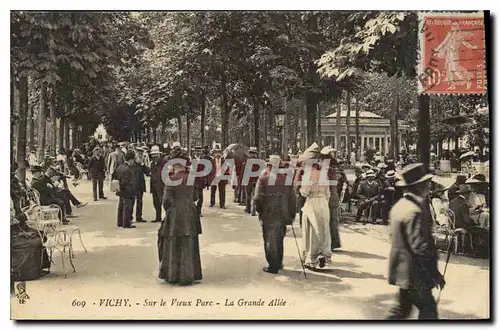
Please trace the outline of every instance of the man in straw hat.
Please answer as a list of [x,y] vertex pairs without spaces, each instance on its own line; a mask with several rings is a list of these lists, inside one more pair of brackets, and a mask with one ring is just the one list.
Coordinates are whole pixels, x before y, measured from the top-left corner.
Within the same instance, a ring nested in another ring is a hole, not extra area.
[[164,187],[164,183],[162,179],[162,171],[167,161],[162,155],[159,146],[155,145],[151,149],[150,154],[152,159],[150,173],[151,171],[150,190],[152,195],[153,203],[155,210],[155,219],[151,222],[161,222],[162,218],[162,200]]
[[[252,176],[248,178],[248,183],[246,187],[245,212],[250,214],[254,217],[256,215],[254,206],[252,202],[255,189],[258,180],[258,176]],[[256,147],[249,147],[249,159],[258,159],[258,151]],[[253,164],[251,170],[252,172],[259,171],[259,164]]]
[[97,146],[93,151],[93,156],[90,158],[88,166],[90,175],[92,180],[92,188],[94,201],[97,201],[99,197],[99,199],[108,199],[104,195],[103,187],[106,169],[105,168],[105,162],[104,158],[101,153],[101,149]]
[[[222,157],[222,149],[214,149],[213,152],[214,157],[212,163],[212,170],[209,176],[209,184],[211,185],[210,198],[210,207],[214,207],[215,203],[217,188],[219,191],[219,205],[221,209],[225,209],[226,190],[227,180],[219,180],[216,178],[222,174],[219,171],[224,163],[224,159]],[[229,175],[229,167],[226,171],[225,175]]]
[[135,160],[135,153],[131,150],[126,152],[125,157],[125,162],[119,165],[113,174],[113,179],[119,181],[119,188],[116,194],[119,196],[119,201],[117,219],[117,226],[125,228],[137,228],[131,224],[133,216],[133,212],[134,204],[137,193],[137,184],[134,175],[133,165]]
[[383,221],[383,225],[388,223],[389,213],[390,210],[401,196],[397,197],[395,185],[396,176],[396,172],[390,169],[385,175],[385,180],[383,186],[383,198],[381,201],[381,213]]
[[428,174],[423,163],[414,163],[403,168],[400,174],[400,180],[396,181],[396,186],[403,187],[405,191],[404,195],[394,206],[390,212],[389,220],[391,225],[392,241],[391,250],[389,258],[389,271],[388,280],[391,285],[396,285],[400,289],[396,303],[389,313],[387,319],[404,319],[408,317],[413,305],[419,309],[419,319],[438,319],[437,306],[432,293],[432,288],[436,287],[444,288],[445,282],[437,266],[438,256],[432,235],[432,222],[428,200],[432,175]]
[[378,198],[381,188],[379,184],[375,179],[375,174],[373,170],[368,170],[366,173],[366,179],[360,182],[356,194],[360,200],[358,208],[356,217],[356,221],[360,221],[363,213],[371,208],[371,220],[374,224],[376,222],[376,218],[379,213],[379,206]]

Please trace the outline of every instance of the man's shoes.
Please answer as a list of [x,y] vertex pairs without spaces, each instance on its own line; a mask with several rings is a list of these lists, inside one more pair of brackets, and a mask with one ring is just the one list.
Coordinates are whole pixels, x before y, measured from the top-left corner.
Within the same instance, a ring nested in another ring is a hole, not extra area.
[[94,198],[94,201],[97,201],[97,198]]
[[137,222],[140,223],[138,222],[142,223],[146,223],[147,221],[141,218],[137,219],[136,222]]
[[117,224],[117,227],[123,227],[123,225]]
[[75,206],[78,208],[84,207],[88,205],[88,203],[86,202],[82,203],[81,203]]
[[278,274],[278,271],[270,269],[269,267],[264,267],[263,270],[265,272],[273,274]]
[[122,227],[124,228],[131,229],[132,228],[136,228],[136,226],[134,225],[131,225],[127,226]]
[[99,198],[105,200],[108,198],[104,196],[102,197]]
[[212,207],[210,208],[214,207],[215,204],[210,204],[209,207]]
[[250,210],[246,209],[245,208],[244,212],[249,214],[252,212]]
[[160,220],[155,220],[151,221],[153,223],[157,223],[162,221]]
[[253,212],[252,211],[251,216],[256,216],[257,215],[256,212]]
[[226,207],[224,206],[220,206],[221,209],[226,209]]
[[320,268],[324,268],[325,266],[325,258],[320,258],[319,261],[319,266]]

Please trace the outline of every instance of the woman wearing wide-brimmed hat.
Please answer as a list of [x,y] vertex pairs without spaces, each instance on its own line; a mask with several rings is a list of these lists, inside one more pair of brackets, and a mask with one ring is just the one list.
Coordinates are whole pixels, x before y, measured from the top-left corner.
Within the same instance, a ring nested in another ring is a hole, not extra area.
[[179,181],[181,184],[174,185],[166,182],[163,194],[163,205],[166,211],[165,219],[163,220],[159,231],[158,244],[160,264],[159,278],[171,284],[189,285],[202,279],[202,274],[198,235],[202,233],[200,219],[198,210],[194,202],[196,201],[195,185],[188,183],[189,170],[185,165],[181,164],[182,161],[189,162],[189,156],[182,149],[178,148],[173,150],[169,161],[178,160],[178,164],[172,164],[172,170],[169,174],[171,182]]
[[302,179],[300,190],[300,194],[306,198],[305,202],[302,208],[303,212],[303,258],[305,266],[311,269],[316,269],[318,265],[321,269],[330,261],[331,253],[330,216],[329,199],[330,201],[330,188],[327,182],[321,182],[321,166],[315,163],[311,168],[306,166]]

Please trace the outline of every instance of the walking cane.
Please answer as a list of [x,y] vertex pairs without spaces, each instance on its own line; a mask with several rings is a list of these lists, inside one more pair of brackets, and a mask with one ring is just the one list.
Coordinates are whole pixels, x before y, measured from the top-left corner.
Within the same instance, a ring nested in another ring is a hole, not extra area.
[[[444,277],[446,273],[447,268],[451,255],[451,250],[452,242],[451,240],[448,246],[447,256],[444,270],[442,275],[444,280]],[[442,286],[440,289],[436,303],[436,305],[439,304],[441,294],[442,290]]]
[[293,220],[291,224],[292,231],[295,241],[299,257],[303,271],[304,277],[307,278],[305,269],[303,261],[301,255],[297,240],[293,224]]

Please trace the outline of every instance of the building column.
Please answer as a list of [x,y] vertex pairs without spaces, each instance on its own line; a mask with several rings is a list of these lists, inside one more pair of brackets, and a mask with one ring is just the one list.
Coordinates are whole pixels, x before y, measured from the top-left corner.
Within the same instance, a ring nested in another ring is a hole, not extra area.
[[364,153],[364,135],[362,134],[360,134],[361,141],[360,142],[360,159],[359,157],[360,161],[363,157]]

